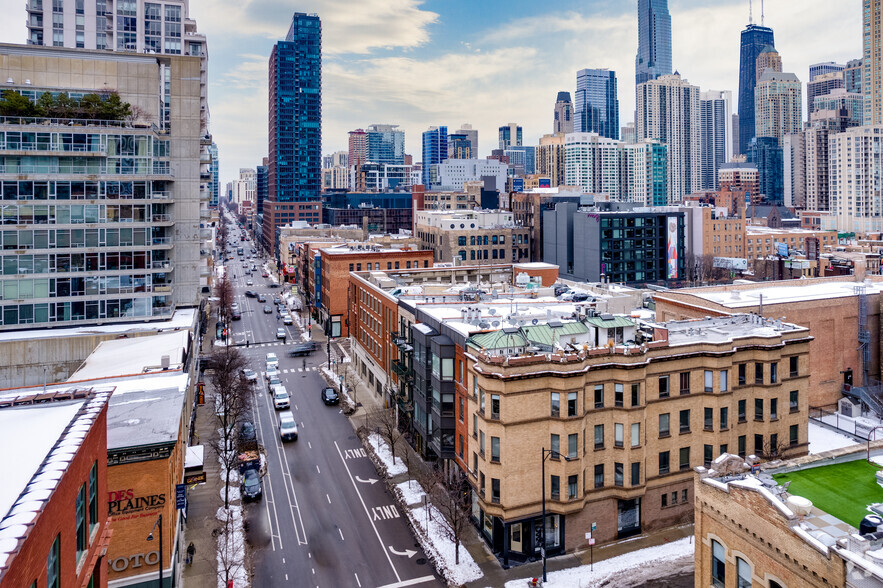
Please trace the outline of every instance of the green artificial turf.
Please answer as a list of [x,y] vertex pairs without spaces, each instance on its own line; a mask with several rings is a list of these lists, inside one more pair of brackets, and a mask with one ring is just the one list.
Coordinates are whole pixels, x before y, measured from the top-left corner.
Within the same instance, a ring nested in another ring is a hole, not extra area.
[[773,477],[779,485],[791,482],[787,493],[809,499],[815,507],[858,529],[861,519],[868,514],[867,506],[873,503],[883,502],[883,489],[876,482],[875,474],[881,467],[861,459],[848,462],[774,475]]

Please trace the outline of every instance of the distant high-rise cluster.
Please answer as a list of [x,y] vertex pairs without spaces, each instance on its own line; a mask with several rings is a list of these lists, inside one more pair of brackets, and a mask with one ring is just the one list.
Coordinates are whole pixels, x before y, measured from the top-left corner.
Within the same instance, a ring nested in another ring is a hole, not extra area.
[[638,49],[636,57],[636,71],[635,84],[639,85],[646,82],[672,73],[672,49],[671,18],[669,13],[667,0],[638,0]]

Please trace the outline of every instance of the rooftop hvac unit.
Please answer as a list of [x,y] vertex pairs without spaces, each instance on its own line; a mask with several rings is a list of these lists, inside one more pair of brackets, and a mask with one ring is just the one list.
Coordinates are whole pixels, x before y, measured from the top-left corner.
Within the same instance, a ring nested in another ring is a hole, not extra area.
[[861,416],[861,406],[859,401],[856,401],[848,397],[842,397],[838,403],[838,411],[841,415],[853,418]]

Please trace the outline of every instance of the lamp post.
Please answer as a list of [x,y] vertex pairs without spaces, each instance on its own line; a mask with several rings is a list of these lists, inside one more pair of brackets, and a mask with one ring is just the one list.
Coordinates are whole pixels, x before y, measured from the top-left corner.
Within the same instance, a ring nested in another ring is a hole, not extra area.
[[147,538],[147,541],[153,541],[153,531],[159,526],[159,581],[158,588],[162,588],[163,584],[163,544],[162,521],[162,513],[160,513],[157,520]]

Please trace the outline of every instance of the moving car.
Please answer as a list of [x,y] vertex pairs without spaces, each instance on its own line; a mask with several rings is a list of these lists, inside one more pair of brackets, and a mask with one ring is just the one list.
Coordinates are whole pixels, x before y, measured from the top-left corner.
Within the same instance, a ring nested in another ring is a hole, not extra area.
[[279,373],[278,368],[271,365],[267,363],[266,373],[265,371],[265,376],[268,382],[273,378],[279,378]]
[[276,354],[271,352],[266,354],[266,362],[268,367],[271,366],[277,369],[279,364]]
[[298,343],[293,345],[289,352],[289,356],[293,357],[310,355],[313,351],[317,350],[314,342],[305,342],[303,343]]
[[285,387],[280,385],[274,389],[274,394],[273,398],[274,404],[275,409],[279,410],[280,409],[290,408],[290,398]]
[[269,276],[270,275],[266,272],[262,272],[262,274],[261,274],[263,278],[268,278]]
[[267,285],[268,288],[279,288],[280,286],[278,283],[274,282],[271,283]]
[[266,296],[263,294],[258,294],[257,297],[257,301],[261,303],[267,302],[266,301]]
[[327,405],[335,405],[339,404],[340,399],[338,394],[336,390],[332,387],[326,387],[322,389],[321,395],[323,402]]
[[233,311],[231,316],[232,320],[241,320],[242,316],[241,311],[237,309],[233,310]]
[[293,320],[291,316],[291,315],[286,313],[282,315],[282,320],[285,325],[291,325],[293,324]]
[[246,290],[244,293],[245,296],[250,298],[254,298],[257,297],[257,293],[251,290]]
[[285,329],[283,328],[278,328],[276,334],[276,338],[285,340],[287,337],[287,333]]
[[258,376],[255,371],[245,367],[242,371],[242,374],[247,381],[252,382],[257,382]]
[[279,425],[280,437],[282,441],[293,440],[297,441],[298,434],[298,430],[296,421],[292,412],[290,410],[279,413]]
[[268,305],[265,305],[263,308],[263,312],[266,314],[272,314],[273,310],[271,309],[273,308]]
[[262,496],[262,482],[258,471],[250,468],[245,470],[242,474],[241,491],[241,495],[244,501],[253,501],[260,500]]
[[[248,286],[252,286],[253,285],[253,281],[250,279],[249,278],[246,282],[247,287]],[[248,273],[250,272],[245,272]]]

